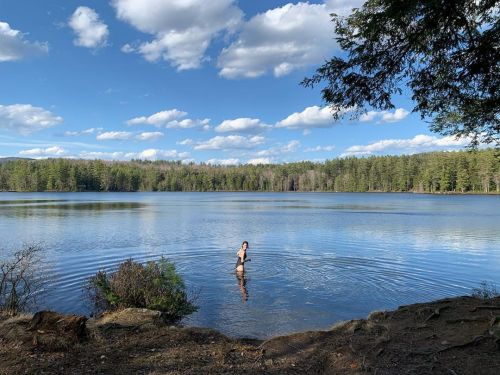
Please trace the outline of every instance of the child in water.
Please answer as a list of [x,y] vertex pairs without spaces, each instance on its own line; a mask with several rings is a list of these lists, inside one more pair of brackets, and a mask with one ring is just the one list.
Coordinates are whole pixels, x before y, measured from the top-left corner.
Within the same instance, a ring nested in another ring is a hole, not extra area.
[[236,272],[244,272],[244,263],[247,256],[246,252],[248,248],[248,241],[243,241],[243,242],[240,248],[237,253],[238,258],[236,264]]

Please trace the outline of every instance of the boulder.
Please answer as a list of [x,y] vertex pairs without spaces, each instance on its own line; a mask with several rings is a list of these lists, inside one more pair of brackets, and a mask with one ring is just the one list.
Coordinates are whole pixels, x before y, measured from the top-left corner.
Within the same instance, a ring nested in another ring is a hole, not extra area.
[[86,323],[87,319],[85,316],[69,315],[65,315],[51,311],[38,311],[32,318],[27,330],[33,332],[33,337],[32,342],[35,347],[50,350],[56,350],[66,348],[83,341],[87,338],[87,334]]
[[153,326],[161,325],[165,325],[162,312],[154,310],[150,310],[145,308],[125,308],[125,309],[108,313],[104,315],[94,323],[97,326],[107,325],[111,324],[123,326],[132,326],[155,325]]

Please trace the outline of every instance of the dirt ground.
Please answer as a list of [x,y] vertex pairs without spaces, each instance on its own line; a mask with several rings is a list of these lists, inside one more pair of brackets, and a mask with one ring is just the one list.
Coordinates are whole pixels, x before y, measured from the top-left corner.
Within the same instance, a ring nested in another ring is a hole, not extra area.
[[245,339],[231,339],[211,329],[167,326],[161,323],[153,313],[132,311],[110,314],[96,321],[87,321],[85,338],[64,338],[64,332],[51,332],[50,328],[33,330],[31,315],[0,320],[0,374],[366,374],[487,374],[500,375],[500,297],[486,300],[469,297],[458,297],[426,303],[403,306],[394,311],[374,312],[366,319],[340,323],[328,331],[307,332],[274,338],[265,341]]

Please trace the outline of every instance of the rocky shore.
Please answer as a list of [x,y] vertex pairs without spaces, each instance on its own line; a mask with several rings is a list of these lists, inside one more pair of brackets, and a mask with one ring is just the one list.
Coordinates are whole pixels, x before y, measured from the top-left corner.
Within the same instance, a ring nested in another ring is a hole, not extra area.
[[487,374],[500,375],[500,298],[484,299],[469,297],[457,297],[432,302],[403,306],[394,311],[374,312],[364,319],[339,323],[327,331],[306,332],[273,338],[265,341],[249,339],[232,339],[210,329],[172,326],[166,325],[157,311],[130,309],[105,315],[97,320],[46,312],[12,318],[0,317],[0,374],[319,374]]

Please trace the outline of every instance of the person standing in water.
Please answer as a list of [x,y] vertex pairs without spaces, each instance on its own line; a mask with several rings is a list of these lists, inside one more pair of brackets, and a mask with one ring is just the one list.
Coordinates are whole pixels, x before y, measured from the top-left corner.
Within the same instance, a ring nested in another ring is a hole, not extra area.
[[246,253],[248,248],[248,241],[243,241],[241,246],[237,253],[238,259],[237,257],[236,268],[236,272],[240,273],[244,272],[244,264],[247,257]]

